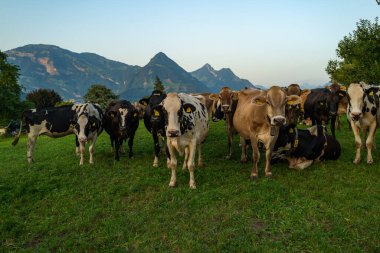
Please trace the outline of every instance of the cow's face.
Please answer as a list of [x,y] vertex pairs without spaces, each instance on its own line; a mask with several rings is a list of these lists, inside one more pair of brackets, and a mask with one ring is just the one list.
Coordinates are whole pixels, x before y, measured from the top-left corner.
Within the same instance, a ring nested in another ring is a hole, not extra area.
[[108,117],[112,119],[112,124],[116,126],[117,128],[118,134],[124,138],[128,138],[128,135],[129,129],[132,125],[134,121],[138,121],[139,119],[138,112],[133,108],[128,108],[122,107],[117,110],[108,112]]
[[339,102],[345,95],[346,97],[346,90],[345,86],[342,86],[334,83],[334,84],[331,85],[326,87],[330,91],[327,97],[327,103],[330,117],[331,116],[336,116],[338,111]]
[[213,122],[217,122],[225,117],[225,115],[222,111],[221,107],[221,103],[219,99],[213,101],[212,112],[212,120]]
[[186,104],[182,101],[176,93],[169,93],[163,102],[162,111],[163,111],[163,115],[165,119],[166,132],[166,136],[171,137],[178,137],[182,135],[181,128],[181,124],[186,124],[189,122],[184,122],[188,115],[195,112],[195,106],[191,104],[186,103]]
[[83,113],[77,117],[76,122],[74,126],[74,132],[78,137],[79,142],[86,142],[90,132],[94,132],[99,127],[99,123],[95,116],[90,116],[86,113]]
[[299,118],[301,114],[301,110],[300,103],[295,104],[292,102],[286,104],[285,114],[287,125],[292,126],[296,126],[298,122]]
[[348,88],[347,90],[347,94],[348,102],[349,106],[348,113],[350,117],[353,121],[357,121],[363,116],[364,106],[365,90],[361,84],[356,83],[352,83]]
[[238,95],[238,93],[237,92],[233,92],[229,87],[224,87],[220,90],[219,95],[215,94],[212,94],[208,97],[211,99],[215,101],[218,100],[220,101],[220,104],[222,112],[226,113],[231,111],[232,105],[232,100],[237,99]]

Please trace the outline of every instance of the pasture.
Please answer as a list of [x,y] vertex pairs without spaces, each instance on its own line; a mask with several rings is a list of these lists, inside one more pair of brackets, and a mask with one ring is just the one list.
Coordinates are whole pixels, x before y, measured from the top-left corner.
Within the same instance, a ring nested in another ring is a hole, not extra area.
[[[226,160],[227,142],[224,122],[211,123],[209,135],[203,148],[205,167],[195,170],[196,191],[188,188],[189,172],[181,170],[182,158],[178,167],[178,187],[169,189],[170,172],[166,167],[166,158],[161,155],[159,168],[152,167],[153,157],[153,142],[141,120],[134,144],[135,159],[130,161],[124,153],[119,162],[114,162],[107,133],[103,132],[95,147],[95,165],[88,165],[88,150],[84,166],[79,166],[79,158],[75,154],[74,134],[57,140],[42,136],[38,139],[34,155],[35,163],[30,167],[26,160],[26,136],[22,137],[16,147],[11,146],[12,138],[0,138],[0,251],[13,252],[220,252],[380,252],[380,148],[374,150],[374,165],[368,167],[363,149],[361,165],[353,165],[354,151],[353,135],[347,128],[346,121],[341,131],[336,132],[342,147],[342,154],[339,160],[315,164],[303,171],[289,170],[286,162],[274,164],[272,168],[273,178],[264,178],[263,173],[264,156],[261,157],[259,180],[250,181],[251,161],[241,165],[237,135],[234,140],[233,160]],[[380,139],[377,133],[376,143],[379,148]]]

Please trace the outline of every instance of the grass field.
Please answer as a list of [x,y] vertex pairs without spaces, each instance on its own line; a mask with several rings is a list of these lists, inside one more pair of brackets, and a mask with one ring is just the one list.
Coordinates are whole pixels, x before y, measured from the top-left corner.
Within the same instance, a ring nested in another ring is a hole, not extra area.
[[225,160],[227,141],[224,122],[212,123],[208,138],[204,146],[204,167],[195,171],[197,190],[190,190],[188,186],[189,172],[180,170],[182,159],[178,169],[178,188],[169,189],[170,172],[166,167],[166,159],[161,155],[159,168],[153,168],[153,146],[151,137],[141,122],[135,141],[135,159],[130,161],[124,153],[119,162],[114,162],[107,134],[103,132],[95,148],[95,165],[89,165],[87,153],[85,166],[79,167],[79,159],[75,154],[74,136],[55,139],[40,137],[37,142],[34,157],[36,162],[30,167],[26,161],[26,140],[25,135],[16,147],[11,147],[11,138],[0,138],[0,251],[11,252],[234,252],[380,252],[380,165],[379,148],[374,151],[374,165],[368,167],[363,150],[361,165],[353,165],[354,151],[353,134],[345,127],[336,134],[342,146],[342,154],[339,160],[315,164],[303,171],[288,170],[286,162],[272,166],[273,178],[263,178],[263,158],[260,164],[260,178],[255,181],[250,180],[251,163],[241,164],[237,137],[235,137],[233,160]]

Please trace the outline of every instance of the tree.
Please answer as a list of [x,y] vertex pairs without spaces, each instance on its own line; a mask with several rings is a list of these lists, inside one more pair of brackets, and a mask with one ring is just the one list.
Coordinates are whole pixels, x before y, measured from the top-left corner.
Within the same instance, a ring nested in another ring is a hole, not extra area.
[[369,20],[360,20],[357,24],[357,28],[353,32],[343,38],[338,44],[336,51],[338,59],[330,60],[325,70],[329,75],[332,81],[336,81],[348,85],[353,82],[357,82],[364,81],[371,84],[380,84],[380,26],[376,17],[373,23]]
[[157,75],[154,83],[154,90],[158,90],[163,91],[165,90],[165,87],[163,86],[161,81],[159,77]]
[[86,94],[85,94],[84,98],[85,102],[97,103],[102,107],[100,108],[104,109],[108,106],[109,102],[118,98],[118,96],[114,94],[112,90],[100,84],[96,84],[91,86]]
[[27,100],[34,103],[35,107],[38,109],[48,107],[53,107],[58,103],[62,102],[62,98],[61,97],[56,91],[48,89],[43,89],[41,88],[36,90],[32,91],[27,94],[26,99]]
[[19,71],[19,67],[8,63],[6,54],[0,51],[0,121],[8,121],[6,120],[17,118],[20,104],[20,96],[22,88],[18,83]]

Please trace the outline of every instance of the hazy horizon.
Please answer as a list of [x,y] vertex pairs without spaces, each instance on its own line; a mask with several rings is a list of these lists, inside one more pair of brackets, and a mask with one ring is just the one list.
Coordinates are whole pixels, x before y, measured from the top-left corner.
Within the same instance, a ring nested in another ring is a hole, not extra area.
[[2,38],[0,42],[0,50],[4,51],[30,44],[51,44],[77,53],[86,52],[96,53],[109,59],[132,65],[145,66],[157,52],[162,52],[190,73],[208,63],[217,70],[228,67],[240,78],[248,79],[252,84],[267,85],[275,84],[283,86],[293,83],[319,85],[330,81],[324,70],[329,59],[336,58],[335,51],[340,40],[356,28],[356,23],[361,19],[374,20],[379,14],[380,9],[375,0],[327,1],[251,1],[232,2],[228,1],[211,1],[203,2],[198,0],[189,2],[159,1],[76,1],[54,2],[43,0],[36,2],[22,0],[18,1],[3,1],[0,9]]

